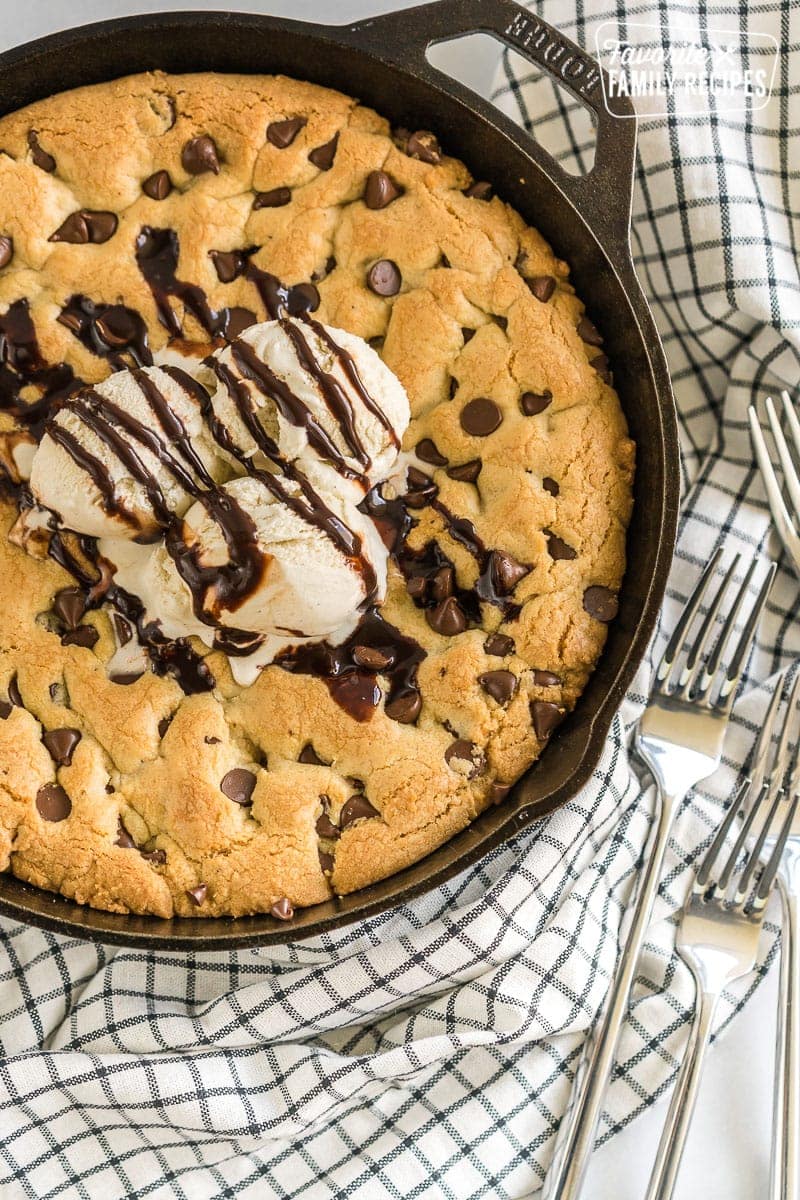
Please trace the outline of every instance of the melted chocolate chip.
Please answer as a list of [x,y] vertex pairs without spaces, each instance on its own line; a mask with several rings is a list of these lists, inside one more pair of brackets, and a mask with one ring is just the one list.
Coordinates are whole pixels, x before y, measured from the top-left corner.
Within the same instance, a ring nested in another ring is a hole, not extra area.
[[319,757],[311,743],[307,743],[301,751],[297,761],[309,765],[328,765]]
[[15,673],[11,678],[8,685],[8,696],[11,703],[14,707],[24,708],[24,704],[19,687],[17,675]]
[[405,152],[408,156],[432,165],[436,165],[441,161],[442,155],[438,140],[432,132],[424,130],[419,130],[409,135],[405,145]]
[[401,273],[396,263],[387,259],[381,259],[374,263],[367,273],[366,281],[368,286],[375,294],[386,297],[393,296],[399,292],[402,281]]
[[339,136],[338,131],[330,141],[310,151],[308,155],[309,161],[321,170],[326,171],[332,167],[336,152]]
[[603,343],[603,338],[591,320],[584,315],[580,319],[577,326],[577,331],[582,340],[590,345],[600,347]]
[[486,437],[496,430],[502,422],[504,416],[498,405],[493,401],[487,398],[476,398],[469,402],[462,410],[460,417],[461,426],[467,434],[477,437]]
[[117,230],[118,218],[113,212],[104,211],[79,210],[69,215],[62,224],[49,238],[49,242],[61,242],[73,244],[101,244],[109,240]]
[[448,459],[440,453],[432,439],[428,438],[423,438],[416,445],[415,450],[417,457],[428,464],[441,467],[447,465]]
[[99,633],[95,627],[87,625],[81,625],[74,629],[67,632],[62,636],[61,641],[62,645],[67,646],[73,645],[89,649],[93,649],[99,639]]
[[483,463],[481,459],[475,459],[462,464],[447,469],[447,475],[451,478],[457,481],[469,483],[475,483],[480,475]]
[[205,735],[204,740],[205,744],[210,745],[216,745],[221,744],[221,739],[215,736],[211,735]]
[[230,341],[234,340],[240,336],[243,331],[257,322],[256,314],[251,310],[236,305],[227,309],[228,316],[224,329],[224,336]]
[[532,675],[533,682],[536,686],[547,687],[560,685],[562,681],[560,677],[552,672],[540,669],[534,669]]
[[204,883],[203,882],[191,889],[186,889],[186,895],[194,905],[198,907],[202,905],[207,897],[208,885]]
[[330,853],[321,849],[318,852],[320,867],[324,874],[328,875],[333,871],[334,865],[334,856]]
[[171,715],[163,718],[158,722],[157,729],[159,738],[163,739],[172,721]]
[[3,234],[0,238],[0,269],[4,268],[11,262],[13,255],[13,237]]
[[507,670],[495,670],[478,675],[478,681],[486,692],[499,703],[504,705],[511,699],[517,690],[518,682],[517,677],[511,672]]
[[7,720],[12,711],[13,707],[9,702],[0,700],[0,720]]
[[385,704],[385,713],[391,719],[403,724],[413,724],[419,715],[422,704],[422,698],[419,690],[409,690],[404,692],[400,692]]
[[114,844],[125,849],[137,849],[136,842],[125,826],[121,818],[118,818],[118,832]]
[[556,287],[556,281],[554,277],[546,275],[529,278],[525,281],[533,296],[540,302],[545,303],[551,299]]
[[392,664],[392,656],[375,647],[356,645],[353,650],[353,658],[357,665],[377,672],[381,671]]
[[404,498],[407,506],[411,508],[422,508],[430,503],[438,493],[438,488],[432,478],[416,468],[410,466],[407,471],[407,491]]
[[519,403],[523,415],[528,416],[534,416],[539,414],[545,410],[552,402],[552,394],[548,391],[541,394],[530,392],[526,392],[521,395]]
[[463,195],[469,198],[473,198],[483,201],[488,201],[492,199],[493,191],[491,184],[485,181],[475,182],[463,190]]
[[213,250],[209,251],[217,275],[221,283],[230,283],[242,275],[247,268],[250,256],[256,252],[257,247],[250,247],[245,249],[226,251]]
[[284,921],[290,921],[294,916],[294,909],[291,903],[287,897],[282,897],[273,904],[270,909],[271,915],[277,919]]
[[53,610],[69,629],[75,629],[86,611],[86,599],[83,591],[76,587],[63,588],[56,594],[53,601]]
[[79,730],[67,727],[49,731],[43,734],[42,741],[54,761],[60,766],[70,766],[75,749],[83,736]]
[[[456,739],[447,749],[444,756],[447,764],[452,766],[454,760],[458,763],[463,763],[469,765],[469,773],[467,778],[472,779],[479,775],[485,767],[485,760],[482,753],[475,744],[466,739]],[[454,765],[453,769],[458,770]]]
[[122,673],[111,675],[110,680],[115,684],[121,686],[131,686],[144,676],[144,672],[132,672],[130,673]]
[[490,571],[493,584],[496,590],[502,595],[508,595],[513,591],[518,582],[530,572],[531,567],[520,563],[507,553],[495,550],[491,555]]
[[505,784],[498,781],[493,781],[490,785],[488,796],[489,802],[494,805],[498,805],[504,800],[511,790],[513,784]]
[[359,820],[370,819],[381,816],[364,795],[354,795],[349,798],[342,807],[339,818],[339,825],[342,830]]
[[554,497],[559,495],[560,491],[560,487],[556,480],[550,477],[543,477],[542,484],[544,490]]
[[546,740],[564,717],[564,711],[557,705],[549,701],[535,700],[529,705],[536,735],[539,740]]
[[307,117],[294,117],[272,122],[267,126],[266,135],[268,141],[278,149],[284,149],[291,145],[300,131],[307,124]]
[[31,153],[33,163],[40,169],[48,173],[53,173],[56,168],[56,162],[55,158],[41,147],[38,140],[38,136],[37,131],[30,129],[27,135],[27,143]]
[[273,208],[285,206],[289,204],[291,200],[291,189],[285,186],[281,186],[270,190],[256,193],[252,206],[253,212],[265,208]]
[[613,620],[618,612],[618,601],[616,595],[607,587],[600,585],[592,585],[584,592],[583,601],[583,608],[589,615],[600,622],[607,623]]
[[252,797],[257,781],[256,776],[249,770],[242,768],[235,768],[226,773],[220,783],[220,790],[232,801],[242,806],[249,806],[252,802]]
[[72,807],[71,801],[64,788],[55,783],[47,783],[38,789],[35,802],[38,813],[45,820],[49,822],[59,822],[64,820],[70,815]]
[[181,162],[185,171],[189,174],[195,176],[209,172],[218,174],[220,169],[220,159],[215,141],[209,135],[201,135],[187,141],[181,152]]
[[425,614],[428,624],[435,632],[447,637],[455,636],[465,631],[468,624],[467,618],[457,599],[451,596],[443,600],[433,608],[426,609]]
[[612,383],[612,375],[609,366],[609,360],[607,354],[600,354],[590,360],[590,365],[596,372],[603,382],[609,385]]
[[341,831],[339,827],[332,822],[329,815],[330,801],[328,795],[323,795],[319,797],[322,804],[323,812],[317,820],[315,826],[315,830],[319,836],[328,840],[335,840],[340,837]]
[[515,646],[514,640],[508,636],[498,632],[494,632],[489,635],[484,644],[484,650],[486,654],[494,656],[504,657],[514,652]]
[[577,551],[558,536],[548,530],[544,531],[546,537],[549,555],[554,561],[565,560],[574,560],[578,555]]
[[370,172],[367,178],[364,195],[365,204],[369,209],[376,210],[383,209],[396,199],[403,194],[403,190],[388,173],[382,170],[377,170]]
[[173,185],[167,170],[158,170],[142,182],[142,191],[150,198],[157,201],[162,201],[167,198],[173,189]]

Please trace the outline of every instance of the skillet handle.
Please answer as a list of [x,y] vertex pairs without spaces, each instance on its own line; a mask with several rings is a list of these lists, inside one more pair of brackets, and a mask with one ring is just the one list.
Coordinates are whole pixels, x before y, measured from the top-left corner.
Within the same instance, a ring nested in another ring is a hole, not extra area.
[[[414,73],[438,90],[446,90],[477,110],[496,127],[516,139],[527,137],[526,153],[550,176],[601,236],[605,248],[616,251],[615,258],[619,266],[630,261],[630,223],[636,148],[636,116],[628,97],[604,97],[603,72],[594,58],[537,16],[512,0],[438,0],[432,3],[361,21],[348,29],[356,43],[366,46],[377,57]],[[474,32],[486,32],[539,67],[593,112],[596,126],[596,149],[593,169],[582,177],[567,172],[531,137],[470,90],[432,66],[425,57],[429,45]]]

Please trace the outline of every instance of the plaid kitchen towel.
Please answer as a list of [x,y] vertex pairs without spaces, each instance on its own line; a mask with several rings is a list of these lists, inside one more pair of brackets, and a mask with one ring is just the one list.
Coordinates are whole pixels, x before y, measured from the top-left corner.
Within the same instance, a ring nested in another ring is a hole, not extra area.
[[[593,780],[574,801],[441,889],[402,908],[328,937],[274,951],[192,955],[148,954],[68,940],[7,922],[0,924],[0,1193],[5,1197],[279,1197],[447,1200],[531,1196],[540,1188],[581,1045],[603,997],[615,959],[621,922],[651,825],[652,796],[629,759],[630,732],[648,691],[652,659],[643,665],[614,726]],[[797,247],[800,177],[789,169],[790,140],[800,133],[800,8],[790,0],[753,5],[670,0],[669,11],[691,29],[701,22],[775,37],[781,46],[770,102],[757,111],[734,113],[715,105],[698,119],[650,116],[641,123],[633,240],[637,266],[664,339],[681,417],[685,494],[678,552],[654,655],[703,565],[721,541],[744,556],[776,554],[761,486],[753,467],[745,420],[748,401],[797,382],[800,335]],[[675,913],[764,713],[771,676],[800,657],[797,582],[783,559],[718,774],[688,798],[679,817],[602,1131],[605,1139],[623,1127],[669,1085],[683,1045],[693,992],[688,973],[672,952]],[[496,102],[538,135],[565,165],[580,166],[588,150],[583,111],[506,54],[498,71]],[[658,22],[666,6],[647,0],[616,8],[601,0],[541,0],[534,10],[590,49],[600,20]],[[725,998],[723,1026],[739,1011],[776,956],[777,927],[768,923],[757,972]]]

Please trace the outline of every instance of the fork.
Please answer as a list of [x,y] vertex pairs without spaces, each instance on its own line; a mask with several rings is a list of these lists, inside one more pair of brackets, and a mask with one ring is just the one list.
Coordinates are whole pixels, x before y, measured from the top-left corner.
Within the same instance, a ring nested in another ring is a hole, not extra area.
[[[790,835],[779,872],[779,884],[782,902],[782,939],[776,1083],[773,1119],[772,1172],[770,1187],[770,1200],[800,1200],[800,1024],[800,834],[799,830]],[[781,394],[783,419],[794,451],[794,458],[772,397],[765,402],[768,425],[776,448],[778,462],[794,515],[787,509],[782,488],[755,405],[751,405],[748,414],[753,447],[763,480],[775,526],[795,572],[800,578],[800,481],[794,459],[800,460],[800,421],[788,393],[784,390]]]
[[[688,637],[721,559],[720,548],[713,555],[682,612],[659,665],[650,702],[639,722],[635,746],[658,785],[656,825],[626,938],[601,1018],[587,1041],[576,1075],[570,1105],[561,1123],[550,1170],[543,1191],[543,1200],[572,1200],[579,1195],[586,1174],[643,941],[650,920],[665,853],[677,809],[688,791],[717,768],[737,688],[776,569],[772,563],[725,667],[723,662],[758,563],[754,559],[733,599],[719,635],[714,639],[716,622],[741,558],[737,554],[709,605],[695,638]],[[685,662],[679,672],[677,665],[685,653]]]
[[[782,785],[786,756],[786,740],[782,738],[769,779],[756,787],[752,779],[746,779],[724,817],[698,871],[676,936],[676,949],[693,973],[696,990],[696,1010],[687,1050],[672,1097],[645,1200],[671,1200],[691,1119],[695,1108],[703,1064],[719,999],[726,987],[754,969],[763,918],[797,806],[797,795],[786,801]],[[753,796],[733,846],[717,876],[713,878],[735,820],[749,796]],[[761,857],[766,845],[771,849],[767,863],[756,880]],[[743,849],[750,842],[749,851],[742,866],[736,870]],[[772,738],[772,722],[768,726],[767,742]],[[771,705],[773,722],[776,709]]]

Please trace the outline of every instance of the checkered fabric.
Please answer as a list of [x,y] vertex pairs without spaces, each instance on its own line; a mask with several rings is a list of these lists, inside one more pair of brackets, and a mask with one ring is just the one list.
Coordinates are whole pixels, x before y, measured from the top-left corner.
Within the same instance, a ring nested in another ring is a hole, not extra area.
[[[434,893],[357,927],[275,951],[188,955],[143,953],[70,940],[6,922],[0,926],[0,1194],[10,1198],[273,1197],[447,1200],[532,1196],[540,1188],[579,1054],[613,970],[622,920],[652,821],[652,797],[629,758],[630,732],[649,688],[650,660],[641,669],[617,718],[593,780],[573,802]],[[719,543],[751,556],[775,554],[762,487],[754,470],[744,416],[751,398],[797,382],[800,335],[797,247],[800,177],[789,169],[790,143],[800,132],[800,8],[790,0],[747,6],[710,0],[699,8],[710,25],[748,24],[777,38],[782,46],[772,100],[762,112],[642,122],[632,246],[664,340],[681,415],[686,497],[677,556],[654,653],[658,652],[701,568]],[[797,582],[782,560],[718,774],[689,797],[679,816],[601,1133],[605,1139],[624,1126],[669,1085],[684,1043],[693,990],[686,969],[672,952],[675,913],[765,711],[771,676],[800,657]],[[498,73],[496,102],[542,138],[560,161],[583,161],[588,142],[583,110],[556,95],[552,86],[505,54]],[[598,19],[660,19],[654,0],[614,8],[601,0],[542,1],[535,10],[590,49]],[[757,971],[725,998],[722,1026],[740,1010],[777,954],[777,926],[768,921]],[[695,0],[669,0],[690,27],[698,20]]]

